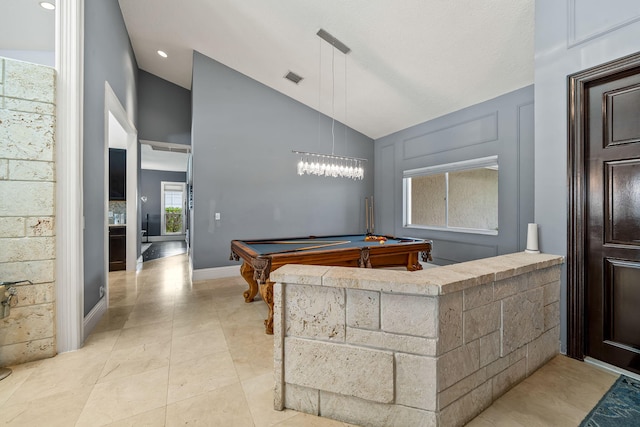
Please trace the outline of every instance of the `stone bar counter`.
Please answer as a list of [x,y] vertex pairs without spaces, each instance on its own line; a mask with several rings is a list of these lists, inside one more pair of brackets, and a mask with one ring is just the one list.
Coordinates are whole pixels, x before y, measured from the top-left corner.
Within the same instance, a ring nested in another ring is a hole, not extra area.
[[559,352],[559,299],[562,256],[517,253],[414,272],[300,265],[286,265],[273,272],[274,290],[274,322],[275,410],[286,408],[364,426],[462,426],[510,388],[531,374]]

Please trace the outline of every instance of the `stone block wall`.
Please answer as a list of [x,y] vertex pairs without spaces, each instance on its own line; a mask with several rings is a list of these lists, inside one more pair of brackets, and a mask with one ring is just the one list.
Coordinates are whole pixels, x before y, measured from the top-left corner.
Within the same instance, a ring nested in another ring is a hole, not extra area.
[[0,58],[0,281],[30,280],[33,284],[17,285],[17,305],[10,308],[10,316],[0,320],[0,367],[55,356],[55,259],[56,249],[55,226],[55,72],[52,68],[4,58]]
[[375,426],[462,426],[510,388],[530,374],[559,352],[559,331],[560,257],[546,255],[512,254],[472,262],[414,272],[293,265],[284,266],[271,274],[277,282],[274,287],[274,357],[276,377],[275,409],[289,408],[360,425]]

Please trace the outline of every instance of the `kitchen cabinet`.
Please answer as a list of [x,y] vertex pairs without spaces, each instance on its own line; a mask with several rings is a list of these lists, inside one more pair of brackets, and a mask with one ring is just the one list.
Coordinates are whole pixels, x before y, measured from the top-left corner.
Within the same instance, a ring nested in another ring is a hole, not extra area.
[[115,149],[109,148],[109,200],[116,201],[122,201],[126,200],[126,150],[122,149]]
[[109,227],[109,271],[126,270],[126,226],[119,226],[113,225]]

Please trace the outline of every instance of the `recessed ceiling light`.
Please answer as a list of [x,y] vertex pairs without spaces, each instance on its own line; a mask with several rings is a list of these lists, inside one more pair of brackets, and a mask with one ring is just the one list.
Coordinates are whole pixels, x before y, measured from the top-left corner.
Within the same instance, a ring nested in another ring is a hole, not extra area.
[[42,8],[49,10],[53,10],[55,9],[55,5],[53,3],[49,2],[46,2],[44,1],[39,3]]
[[167,58],[168,57],[167,53],[163,52],[165,51],[159,50],[158,49],[157,54],[160,56],[164,58]]

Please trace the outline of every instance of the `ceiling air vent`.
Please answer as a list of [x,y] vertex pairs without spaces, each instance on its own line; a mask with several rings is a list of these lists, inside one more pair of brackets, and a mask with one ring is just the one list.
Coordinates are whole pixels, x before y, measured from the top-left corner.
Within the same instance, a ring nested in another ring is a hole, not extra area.
[[293,72],[289,71],[284,77],[285,78],[296,84],[298,84],[302,79],[303,81],[303,77],[300,76]]

